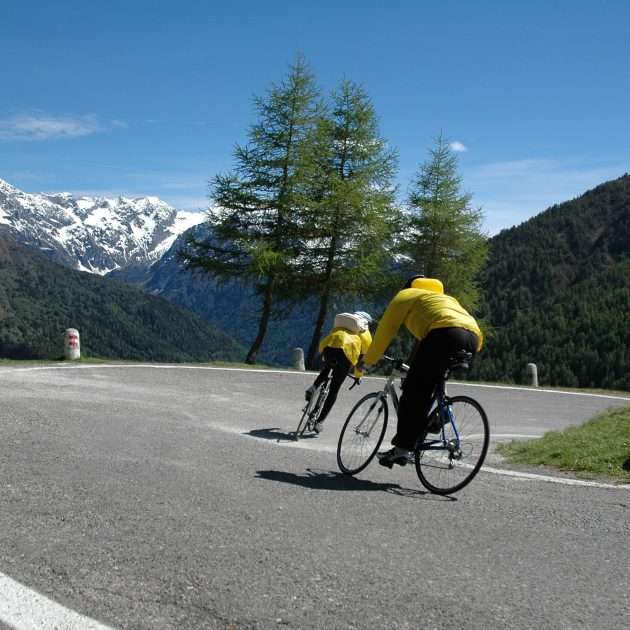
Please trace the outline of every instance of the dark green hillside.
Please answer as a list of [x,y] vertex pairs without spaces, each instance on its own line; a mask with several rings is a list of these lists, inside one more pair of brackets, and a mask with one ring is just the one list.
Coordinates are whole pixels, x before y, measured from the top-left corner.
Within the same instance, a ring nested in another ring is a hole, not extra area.
[[522,381],[526,362],[536,362],[542,384],[630,389],[630,176],[626,176],[603,184],[572,201],[553,207],[519,226],[503,232],[492,239],[490,257],[482,278],[485,300],[485,315],[495,329],[476,368],[477,376],[485,379]]
[[0,356],[11,358],[54,358],[63,354],[63,331],[70,326],[80,329],[82,355],[125,359],[167,361],[241,360],[245,350],[236,342],[193,315],[165,301],[114,280],[93,276],[55,265],[18,244],[3,230],[0,234]]

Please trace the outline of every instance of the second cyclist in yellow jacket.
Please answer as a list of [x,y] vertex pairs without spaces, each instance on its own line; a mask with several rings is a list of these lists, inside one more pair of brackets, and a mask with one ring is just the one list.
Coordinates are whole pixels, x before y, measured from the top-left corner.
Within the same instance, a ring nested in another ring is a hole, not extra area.
[[323,366],[313,385],[306,390],[306,397],[308,401],[315,390],[328,376],[332,370],[329,392],[315,427],[315,432],[320,433],[323,428],[323,423],[335,402],[342,384],[351,369],[355,367],[367,352],[371,344],[372,340],[368,325],[372,320],[371,316],[363,311],[359,311],[354,314],[365,320],[365,330],[357,334],[341,327],[334,328],[320,343],[319,348],[323,358]]

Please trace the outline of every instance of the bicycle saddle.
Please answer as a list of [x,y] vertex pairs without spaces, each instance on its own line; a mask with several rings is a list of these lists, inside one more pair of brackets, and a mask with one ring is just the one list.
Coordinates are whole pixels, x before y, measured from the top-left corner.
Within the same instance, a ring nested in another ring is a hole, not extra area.
[[449,370],[453,370],[460,369],[466,370],[470,368],[470,364],[472,360],[473,356],[470,352],[463,350],[458,352],[454,355],[449,358],[449,362],[448,366]]

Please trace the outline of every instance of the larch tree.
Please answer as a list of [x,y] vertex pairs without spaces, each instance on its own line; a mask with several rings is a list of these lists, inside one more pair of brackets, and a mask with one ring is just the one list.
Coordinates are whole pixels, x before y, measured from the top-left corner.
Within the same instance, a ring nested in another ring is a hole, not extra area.
[[300,55],[280,84],[273,84],[265,97],[254,99],[259,120],[250,127],[247,146],[237,145],[234,152],[235,167],[232,173],[216,175],[210,185],[213,204],[208,213],[209,238],[200,241],[191,236],[181,256],[186,267],[204,271],[223,281],[237,278],[252,285],[262,300],[257,334],[247,354],[246,363],[254,364],[265,336],[277,294],[284,287],[292,285],[296,269],[293,262],[300,254],[301,233],[304,223],[299,205],[303,203],[304,161],[309,158],[309,144],[314,141],[313,130],[321,115],[319,94],[313,75]]
[[410,274],[418,273],[441,279],[448,293],[456,296],[465,308],[473,311],[478,304],[479,296],[477,277],[486,259],[488,251],[487,238],[482,229],[483,214],[481,209],[472,207],[470,194],[461,192],[461,179],[457,172],[458,166],[456,157],[448,142],[440,135],[430,153],[430,159],[420,166],[419,172],[410,189],[407,206],[406,223],[398,248],[405,258],[404,268]]
[[369,299],[373,294],[376,283],[382,276],[388,254],[397,213],[394,207],[395,188],[393,184],[397,157],[380,136],[375,111],[367,93],[355,83],[345,80],[332,95],[329,108],[314,132],[316,150],[310,152],[308,161],[310,176],[304,191],[305,229],[302,255],[297,259],[300,283],[306,294],[318,298],[318,310],[312,337],[305,364],[312,367],[331,300],[356,295]]

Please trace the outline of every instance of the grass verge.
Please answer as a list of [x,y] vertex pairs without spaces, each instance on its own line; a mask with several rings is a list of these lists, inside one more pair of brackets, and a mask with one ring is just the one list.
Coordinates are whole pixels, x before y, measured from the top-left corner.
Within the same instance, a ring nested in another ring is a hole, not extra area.
[[572,427],[560,432],[556,431],[545,433],[541,439],[522,441],[515,441],[497,445],[497,451],[511,463],[554,467],[561,470],[575,472],[590,476],[604,476],[630,482],[630,406],[608,411],[595,417],[578,427]]

